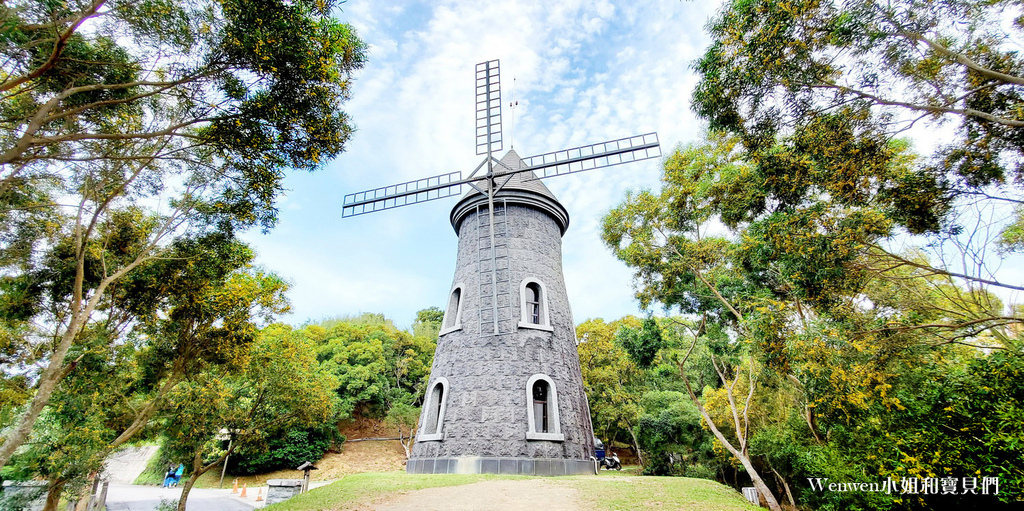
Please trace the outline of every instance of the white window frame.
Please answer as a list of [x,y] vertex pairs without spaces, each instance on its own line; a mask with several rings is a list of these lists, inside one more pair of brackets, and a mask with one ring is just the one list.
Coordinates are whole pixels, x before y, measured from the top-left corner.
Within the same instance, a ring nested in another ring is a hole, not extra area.
[[[462,329],[461,320],[461,314],[463,309],[463,305],[465,301],[465,285],[461,283],[457,283],[451,290],[442,323],[442,327],[438,335],[443,335],[458,330]],[[451,307],[451,298],[457,291],[459,294],[459,300],[456,308],[454,320],[451,327],[447,327]]]
[[[526,387],[527,407],[527,416],[528,426],[526,436],[526,440],[559,441],[564,441],[565,437],[560,428],[560,422],[558,408],[558,402],[556,386],[553,381],[549,376],[542,374],[535,374],[528,379]],[[532,390],[534,384],[540,380],[546,381],[548,388],[548,416],[551,422],[548,433],[537,432],[535,419],[533,393]]]
[[428,416],[435,408],[436,404],[432,402],[435,388],[439,385],[441,386],[441,402],[440,407],[436,421],[436,428],[434,432],[420,431],[416,441],[438,441],[443,440],[443,423],[445,416],[448,397],[450,393],[450,387],[447,379],[443,377],[439,377],[431,385],[427,392],[424,405],[423,426],[425,428],[428,421]]
[[[527,277],[521,282],[520,289],[520,304],[521,316],[518,325],[521,328],[525,328],[549,331],[553,331],[553,327],[550,324],[550,316],[548,306],[548,293],[546,287],[543,282],[534,277]],[[540,304],[541,324],[533,323],[528,320],[528,310],[526,300],[526,292],[527,286],[532,283],[536,283],[540,291]]]

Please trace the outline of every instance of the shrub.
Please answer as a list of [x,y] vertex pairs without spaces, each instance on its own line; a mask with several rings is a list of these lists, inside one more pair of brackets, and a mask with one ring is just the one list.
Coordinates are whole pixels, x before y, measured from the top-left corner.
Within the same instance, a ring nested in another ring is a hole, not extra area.
[[701,463],[694,463],[696,464],[689,465],[684,469],[683,476],[693,478],[699,478],[703,479],[716,480],[717,474],[715,470]]
[[315,462],[321,459],[334,444],[344,442],[344,436],[337,433],[335,428],[330,428],[303,430],[293,430],[280,437],[274,438],[267,442],[265,450],[249,448],[240,449],[231,455],[227,470],[234,475],[252,475],[284,469],[294,469],[306,461]]
[[640,447],[647,455],[644,475],[683,475],[713,479],[716,472],[714,456],[711,447],[710,437],[701,427],[701,418],[696,408],[687,396],[679,392],[667,391],[653,391],[645,394],[642,399],[645,412],[640,418],[637,429]]

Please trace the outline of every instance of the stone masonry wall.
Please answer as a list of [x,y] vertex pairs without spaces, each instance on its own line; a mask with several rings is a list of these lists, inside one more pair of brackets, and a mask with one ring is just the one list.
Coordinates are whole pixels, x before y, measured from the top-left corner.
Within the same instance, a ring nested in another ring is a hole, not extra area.
[[[539,210],[508,203],[506,219],[496,213],[496,245],[502,254],[507,246],[508,263],[498,261],[500,335],[494,336],[491,322],[490,245],[487,229],[486,207],[468,215],[459,227],[459,248],[454,283],[463,283],[461,329],[440,336],[428,386],[442,376],[449,382],[446,410],[442,428],[443,441],[416,442],[411,458],[447,458],[464,456],[587,459],[593,454],[591,422],[580,371],[573,320],[567,298],[562,271],[560,229],[553,219]],[[527,379],[538,373],[547,375],[555,384],[561,430],[565,441],[527,441]],[[534,277],[545,285],[551,331],[520,328],[520,283],[527,277]]]

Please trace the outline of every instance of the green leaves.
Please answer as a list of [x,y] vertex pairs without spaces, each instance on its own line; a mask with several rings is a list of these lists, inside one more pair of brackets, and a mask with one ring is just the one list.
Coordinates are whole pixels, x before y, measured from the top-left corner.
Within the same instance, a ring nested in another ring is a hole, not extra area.
[[[147,385],[159,381],[165,370],[181,375],[185,368],[156,367],[162,356],[185,357],[198,366],[240,363],[242,352],[255,337],[257,320],[283,312],[285,283],[267,272],[243,269],[253,258],[232,239],[239,229],[273,227],[277,217],[276,201],[286,173],[292,169],[315,170],[342,151],[353,129],[341,106],[348,97],[351,74],[364,64],[366,47],[350,27],[330,17],[333,0],[199,0],[182,3],[164,0],[73,0],[65,2],[14,1],[0,7],[0,51],[6,64],[0,82],[0,221],[6,234],[0,237],[0,263],[8,292],[2,304],[2,332],[45,339],[23,364],[39,364],[37,386],[21,418],[7,430],[0,452],[0,466],[27,437],[65,371],[65,356],[89,328],[147,337]],[[5,351],[25,353],[16,341]]]
[[226,451],[216,437],[223,430],[230,432],[235,446],[242,446],[250,452],[258,452],[268,437],[283,436],[282,432],[291,429],[316,429],[332,423],[337,404],[333,389],[336,379],[316,361],[313,342],[285,325],[276,324],[266,327],[251,344],[240,347],[238,358],[244,362],[234,365],[208,366],[175,389],[170,398],[171,406],[163,426],[166,439],[165,448],[172,453],[172,459],[183,461],[202,459],[203,465],[192,465],[193,479],[196,471],[209,470]]
[[395,406],[401,403],[415,405],[423,398],[435,348],[436,327],[422,328],[422,321],[430,322],[436,314],[430,308],[419,313],[421,325],[413,327],[418,333],[414,335],[398,329],[380,314],[365,314],[355,317],[330,319],[302,327],[296,332],[313,342],[315,356],[323,370],[333,375],[335,379],[330,388],[338,398],[338,407],[334,416],[334,422],[346,419],[355,414],[382,418]]
[[589,320],[577,326],[576,334],[580,341],[577,347],[585,390],[588,397],[592,423],[595,435],[610,443],[614,439],[629,441],[631,432],[640,413],[639,400],[643,391],[640,371],[629,355],[616,340],[621,330],[640,327],[639,321],[632,317],[627,317],[606,324],[602,319]]
[[[748,472],[776,472],[791,482],[823,473],[864,477],[922,477],[928,474],[951,475],[1006,463],[1003,477],[1019,479],[1019,459],[1006,455],[1008,446],[1020,443],[1013,426],[1018,399],[1008,394],[997,401],[1012,404],[972,409],[949,441],[932,433],[954,427],[954,414],[938,415],[935,408],[943,399],[940,389],[962,381],[964,396],[997,388],[978,377],[962,378],[969,366],[982,371],[1003,365],[1003,355],[1019,362],[1019,332],[1006,326],[1021,324],[1019,310],[1008,311],[996,296],[971,278],[946,272],[923,251],[886,252],[882,245],[899,236],[938,231],[954,207],[949,177],[922,164],[904,141],[892,141],[872,110],[856,105],[792,115],[799,123],[770,125],[778,111],[764,113],[763,124],[736,125],[734,134],[713,131],[702,143],[683,147],[666,160],[661,193],[634,192],[605,217],[603,241],[634,271],[638,297],[645,308],[655,304],[688,316],[673,323],[685,327],[694,344],[693,350],[660,352],[687,363],[678,369],[719,442]],[[797,492],[800,505],[841,508],[894,506],[889,496],[823,496]],[[670,446],[671,420],[644,415],[640,424],[651,436]],[[644,364],[647,345],[634,337],[624,343],[639,364]],[[987,447],[975,450],[966,447],[968,430]],[[940,464],[950,450],[970,462]],[[658,470],[681,472],[654,458]],[[741,10],[764,4],[753,1],[733,6]],[[992,403],[988,398],[971,397],[971,403]],[[670,449],[655,442],[647,450]],[[749,455],[744,443],[753,434]],[[839,459],[841,468],[826,468]]]
[[635,329],[624,326],[616,333],[616,341],[629,355],[632,361],[641,369],[649,369],[658,353],[665,346],[661,334],[661,330],[654,318],[648,318],[642,321],[639,329]]
[[1004,230],[998,243],[1002,249],[1008,252],[1024,252],[1024,206],[1018,206],[1014,212],[1014,219],[1010,226]]
[[642,403],[644,412],[637,423],[637,436],[640,440],[640,446],[647,454],[650,463],[644,467],[644,475],[684,475],[690,477],[714,478],[715,473],[704,466],[714,458],[709,437],[702,429],[700,415],[688,395],[680,392],[668,391],[650,391],[643,394]]
[[840,2],[812,0],[787,1],[745,0],[730,3],[709,26],[714,43],[694,66],[702,78],[693,94],[695,111],[710,122],[711,129],[736,133],[751,150],[773,144],[776,136],[792,133],[816,116],[852,105],[872,108],[868,120],[893,137],[914,119],[952,120],[960,125],[959,141],[938,152],[938,170],[973,187],[1007,181],[1010,174],[1020,174],[1013,162],[1024,156],[1019,127],[1023,121],[1019,86],[1024,65],[1015,49],[1004,42],[1019,35],[1020,26],[1009,29],[999,20],[1014,2],[1004,0],[980,3],[957,0],[922,2],[910,0],[886,3],[867,1]]

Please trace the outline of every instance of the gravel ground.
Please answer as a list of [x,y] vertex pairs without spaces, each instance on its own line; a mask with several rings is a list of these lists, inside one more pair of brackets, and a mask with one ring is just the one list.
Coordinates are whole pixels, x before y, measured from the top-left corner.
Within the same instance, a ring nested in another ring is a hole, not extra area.
[[546,511],[583,511],[583,507],[578,504],[579,500],[578,490],[544,481],[530,480],[500,480],[448,487],[431,488],[409,492],[358,509],[363,510],[392,511],[535,511],[542,508]]

